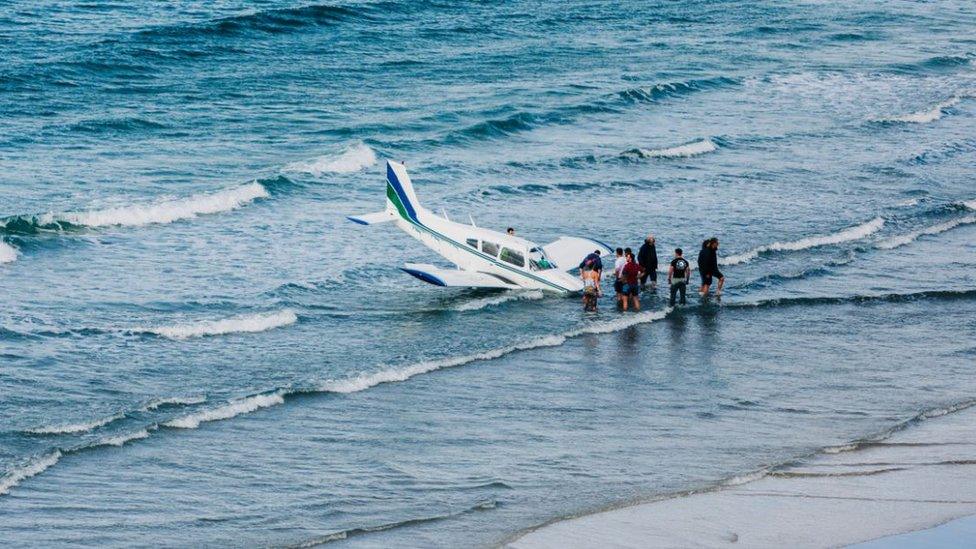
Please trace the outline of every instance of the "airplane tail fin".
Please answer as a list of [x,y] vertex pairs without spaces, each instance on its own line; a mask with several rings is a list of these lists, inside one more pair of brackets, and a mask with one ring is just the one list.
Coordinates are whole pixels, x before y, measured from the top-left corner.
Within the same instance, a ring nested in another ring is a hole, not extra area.
[[399,217],[417,223],[419,214],[423,211],[418,201],[411,181],[403,164],[395,161],[387,161],[386,209],[384,211],[346,217],[351,221],[359,224],[368,225],[393,221]]
[[417,198],[411,181],[404,164],[394,161],[387,161],[387,210],[410,221],[417,222],[422,209]]

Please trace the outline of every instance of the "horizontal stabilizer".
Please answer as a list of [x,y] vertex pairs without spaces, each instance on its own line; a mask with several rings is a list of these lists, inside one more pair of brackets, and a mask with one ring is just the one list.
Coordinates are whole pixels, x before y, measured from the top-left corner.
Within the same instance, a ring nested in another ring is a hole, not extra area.
[[382,211],[373,213],[354,216],[348,216],[347,219],[356,223],[364,225],[370,225],[392,221],[396,219],[393,213],[389,211]]
[[407,263],[401,269],[405,272],[423,281],[437,286],[454,287],[515,289],[520,288],[517,284],[500,276],[481,272],[441,268],[428,264],[419,264]]
[[577,268],[587,255],[599,250],[601,255],[613,254],[613,250],[605,244],[595,240],[585,238],[564,236],[542,247],[547,257],[557,265],[560,270],[567,271]]

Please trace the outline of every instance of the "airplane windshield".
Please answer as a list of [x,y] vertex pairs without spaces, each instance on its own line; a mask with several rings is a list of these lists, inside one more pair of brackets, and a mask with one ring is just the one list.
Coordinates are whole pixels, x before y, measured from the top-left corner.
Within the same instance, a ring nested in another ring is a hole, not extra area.
[[552,269],[556,267],[548,258],[542,248],[536,247],[530,250],[529,255],[529,262],[532,270],[540,271]]

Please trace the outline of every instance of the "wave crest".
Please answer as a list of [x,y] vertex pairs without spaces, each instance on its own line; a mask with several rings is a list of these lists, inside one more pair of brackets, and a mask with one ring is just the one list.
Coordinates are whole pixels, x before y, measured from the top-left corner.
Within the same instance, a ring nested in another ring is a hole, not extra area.
[[34,476],[46,470],[58,462],[62,455],[59,450],[55,450],[54,452],[29,463],[22,467],[13,469],[4,477],[0,481],[0,495],[8,494],[9,490],[24,480]]
[[16,261],[19,254],[19,251],[14,247],[6,243],[7,242],[0,241],[0,264],[5,263]]
[[27,430],[27,433],[48,435],[55,434],[72,434],[90,431],[106,425],[124,417],[123,413],[83,423],[56,425]]
[[164,224],[195,217],[202,214],[211,214],[237,209],[257,199],[270,196],[266,187],[256,181],[249,184],[212,193],[198,194],[184,198],[163,200],[156,202],[85,211],[13,216],[0,220],[0,230],[9,234],[33,235],[42,232],[60,232],[83,227],[93,228],[111,226],[140,226],[152,224]]
[[100,445],[115,446],[119,447],[130,441],[147,438],[150,436],[148,430],[144,429],[141,430],[103,439],[99,443]]
[[454,311],[470,311],[479,310],[511,301],[524,300],[539,300],[544,298],[543,292],[538,290],[533,290],[524,292],[514,291],[506,292],[500,295],[482,298],[463,303],[454,307]]
[[352,173],[375,164],[377,160],[376,152],[364,143],[359,142],[348,147],[342,153],[335,155],[325,155],[306,162],[298,162],[290,164],[285,167],[287,171],[307,173],[318,177],[327,173]]
[[878,231],[883,227],[885,220],[879,216],[867,222],[832,234],[804,238],[799,240],[787,242],[777,242],[767,245],[758,247],[743,253],[733,255],[720,259],[720,265],[734,265],[753,260],[763,253],[774,251],[797,251],[821,246],[837,244],[849,241],[862,239]]
[[915,112],[903,115],[874,118],[873,121],[883,123],[911,123],[920,124],[929,123],[941,119],[944,114],[944,109],[952,107],[958,104],[963,97],[967,97],[968,93],[955,95],[939,103],[927,110]]
[[138,330],[143,333],[149,333],[177,340],[197,337],[223,335],[234,333],[255,333],[293,324],[299,319],[292,310],[286,309],[280,311],[239,316],[220,320],[210,320]]
[[222,420],[249,413],[259,409],[281,404],[285,401],[281,392],[257,395],[236,400],[229,401],[226,405],[192,414],[166,422],[162,425],[175,428],[190,429],[198,428],[201,423]]
[[404,381],[418,375],[441,369],[456,367],[473,362],[496,359],[516,352],[539,348],[560,346],[568,339],[586,334],[601,334],[614,332],[634,325],[663,319],[672,309],[665,310],[644,312],[606,322],[596,322],[565,333],[542,336],[508,346],[463,356],[420,362],[403,368],[382,370],[377,372],[363,374],[348,379],[327,381],[319,387],[320,391],[346,394],[362,391],[381,384]]
[[643,158],[683,158],[695,156],[715,151],[719,148],[711,139],[706,138],[677,146],[659,149],[648,149],[638,148],[627,152]]
[[882,249],[894,249],[908,244],[923,236],[939,234],[950,230],[961,225],[976,223],[976,216],[970,215],[923,228],[909,233],[884,240],[878,243],[876,247]]

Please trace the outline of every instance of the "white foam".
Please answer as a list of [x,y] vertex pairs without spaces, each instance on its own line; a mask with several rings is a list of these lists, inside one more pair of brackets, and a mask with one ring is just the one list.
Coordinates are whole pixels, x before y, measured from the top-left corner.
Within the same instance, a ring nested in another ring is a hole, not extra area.
[[327,155],[316,158],[309,161],[292,163],[285,167],[286,171],[307,173],[316,176],[320,176],[327,173],[348,173],[355,172],[375,164],[377,160],[376,152],[366,144],[360,142],[350,146],[338,155]]
[[958,226],[967,224],[976,223],[976,216],[970,215],[927,227],[902,235],[890,238],[879,242],[876,246],[881,249],[894,249],[908,244],[923,236],[939,234],[950,230]]
[[463,303],[454,307],[455,311],[468,311],[479,310],[511,301],[524,300],[537,300],[545,298],[543,292],[539,290],[532,290],[530,291],[508,291],[500,295],[482,298]]
[[90,431],[122,418],[123,414],[117,414],[112,416],[95,420],[89,422],[72,424],[64,424],[60,425],[43,427],[29,430],[27,432],[35,434],[70,434]]
[[279,393],[272,393],[253,396],[229,401],[226,405],[192,414],[166,422],[162,425],[170,427],[188,429],[196,429],[201,423],[228,419],[240,415],[249,413],[259,409],[284,403],[283,395]]
[[16,261],[20,252],[13,246],[2,241],[0,241],[0,264],[5,263]]
[[172,339],[184,339],[196,337],[222,335],[234,333],[255,333],[293,324],[297,321],[297,316],[293,311],[286,309],[280,311],[239,316],[220,320],[210,320],[143,329],[138,331],[155,334]]
[[899,202],[895,206],[902,207],[911,207],[915,206],[919,204],[920,200],[916,198],[907,199]]
[[719,262],[723,265],[734,265],[746,262],[754,259],[762,253],[770,251],[797,251],[822,246],[835,244],[862,239],[880,230],[886,221],[882,218],[878,217],[865,223],[831,234],[804,238],[796,241],[786,242],[777,242],[756,248],[743,253],[721,258]]
[[459,366],[473,362],[494,359],[519,351],[562,345],[567,339],[585,334],[601,334],[614,332],[638,324],[650,322],[664,318],[671,309],[638,313],[611,321],[591,323],[581,328],[569,331],[565,333],[542,336],[509,346],[474,354],[437,360],[420,362],[403,368],[388,369],[343,380],[328,380],[319,387],[320,391],[340,393],[352,393],[362,391],[380,384],[404,381],[418,375],[441,369]]
[[173,405],[190,405],[202,403],[206,401],[206,397],[202,396],[194,396],[192,397],[172,397],[155,399],[142,408],[143,411],[152,411],[164,406]]
[[888,117],[876,118],[875,121],[882,122],[892,122],[915,123],[920,124],[932,122],[941,118],[944,114],[943,110],[953,106],[960,102],[960,96],[957,95],[939,103],[928,110],[923,111],[919,111],[904,115]]
[[148,430],[144,429],[142,430],[131,433],[124,434],[113,437],[109,437],[101,440],[100,445],[121,446],[130,441],[147,438],[150,436]]
[[644,157],[653,158],[672,158],[691,157],[715,151],[717,147],[714,142],[707,138],[685,144],[668,148],[658,149],[638,149],[640,155]]
[[968,200],[970,201],[965,201],[961,202],[962,205],[968,209],[976,211],[976,200]]
[[267,189],[259,183],[253,182],[246,185],[208,194],[198,194],[186,198],[165,200],[152,203],[131,205],[97,210],[56,214],[46,214],[39,216],[39,221],[44,224],[65,221],[73,224],[91,227],[116,226],[140,226],[150,224],[163,224],[195,217],[202,214],[212,214],[236,209],[259,198],[265,198],[269,196]]
[[7,494],[11,488],[17,485],[23,480],[34,476],[44,471],[57,463],[62,455],[60,451],[56,450],[54,452],[32,462],[22,467],[13,470],[0,480],[0,495]]

